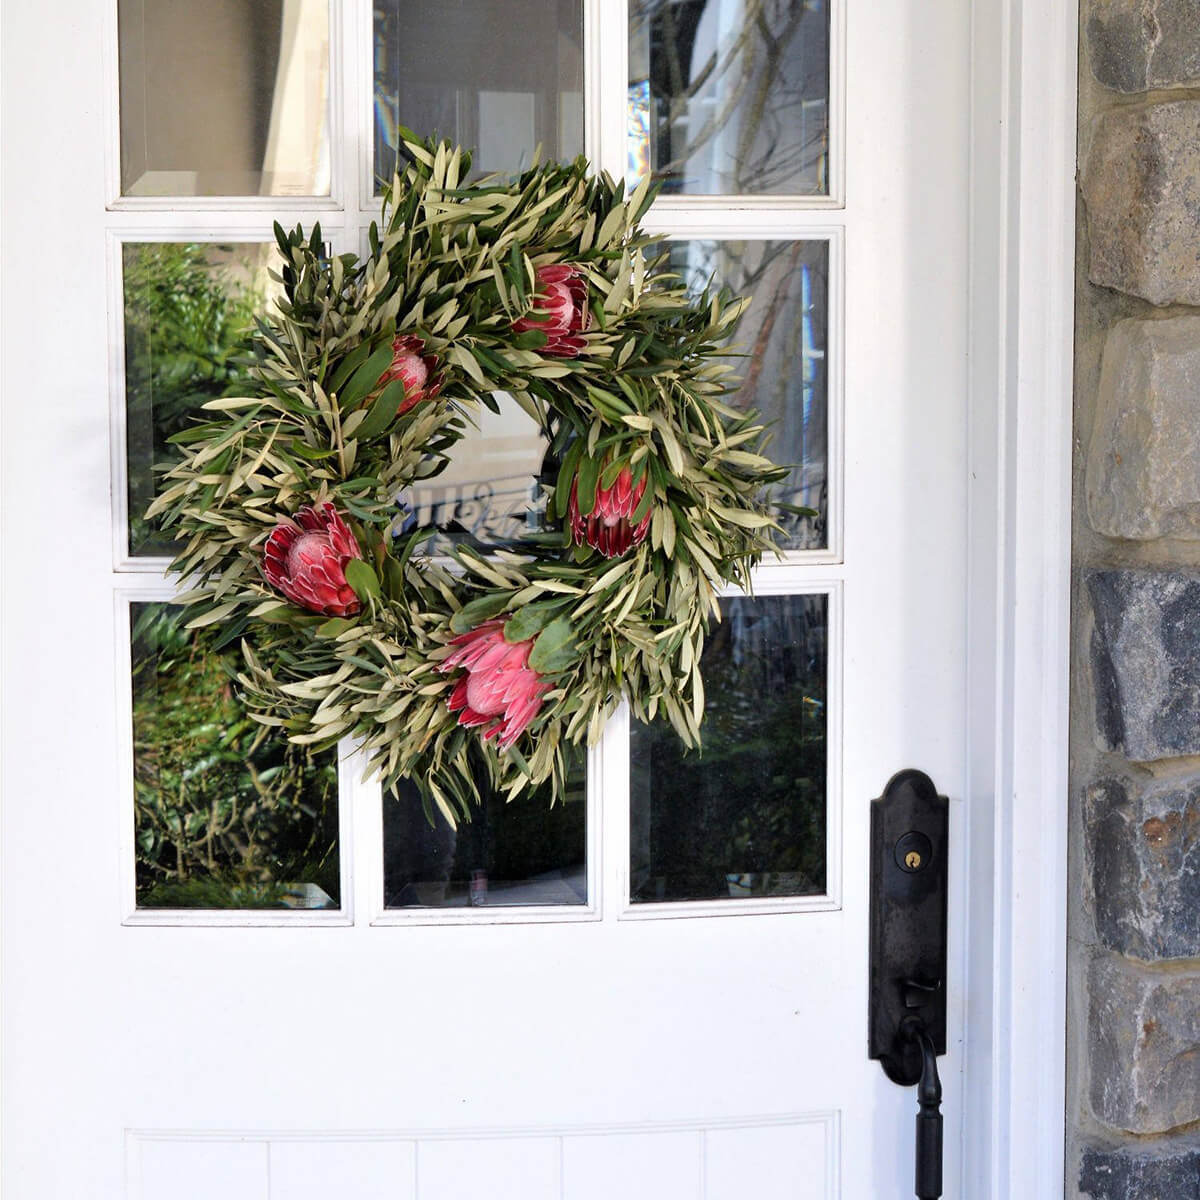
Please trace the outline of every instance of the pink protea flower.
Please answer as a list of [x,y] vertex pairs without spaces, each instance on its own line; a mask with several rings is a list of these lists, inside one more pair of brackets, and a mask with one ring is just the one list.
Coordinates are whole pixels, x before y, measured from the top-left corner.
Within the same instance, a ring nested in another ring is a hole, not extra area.
[[448,704],[451,713],[459,712],[458,723],[467,728],[485,726],[484,739],[498,738],[498,748],[507,751],[538,714],[545,694],[553,686],[527,664],[534,639],[509,644],[503,637],[504,620],[487,621],[469,632],[451,638],[451,645],[458,647],[438,667],[442,673],[461,666],[466,672],[452,691]]
[[424,342],[420,337],[409,335],[396,336],[392,343],[393,359],[391,366],[380,376],[376,391],[399,379],[404,385],[404,398],[398,407],[396,416],[406,413],[423,400],[432,398],[440,392],[442,383],[441,375],[436,373],[438,362],[436,356],[423,354]]
[[581,270],[572,264],[555,264],[539,267],[536,271],[538,291],[532,302],[533,314],[513,322],[512,329],[517,333],[539,330],[547,335],[547,342],[540,352],[545,355],[560,357],[576,357],[586,345],[585,339],[578,335],[587,329],[590,317],[587,301],[587,286]]
[[574,542],[580,545],[586,543],[608,558],[618,557],[645,539],[650,525],[651,515],[650,511],[635,525],[631,523],[632,516],[643,498],[646,486],[645,474],[634,486],[630,467],[624,466],[609,488],[597,486],[595,502],[592,512],[585,516],[581,514],[578,502],[578,474],[572,483],[568,506],[568,517]]
[[357,542],[332,504],[327,502],[318,506],[302,507],[295,515],[280,522],[269,536],[264,547],[262,568],[267,581],[295,604],[311,611],[331,616],[350,616],[361,610],[360,602],[345,578],[345,566],[350,560],[363,558]]

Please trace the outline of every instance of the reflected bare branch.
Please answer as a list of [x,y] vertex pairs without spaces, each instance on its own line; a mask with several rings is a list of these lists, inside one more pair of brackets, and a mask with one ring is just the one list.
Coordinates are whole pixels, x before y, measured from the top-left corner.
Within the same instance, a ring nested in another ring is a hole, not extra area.
[[[692,193],[820,193],[826,189],[825,161],[828,137],[829,39],[826,0],[638,0],[631,7],[631,106],[646,105],[650,167],[669,191]],[[640,147],[630,145],[631,170],[646,156]]]

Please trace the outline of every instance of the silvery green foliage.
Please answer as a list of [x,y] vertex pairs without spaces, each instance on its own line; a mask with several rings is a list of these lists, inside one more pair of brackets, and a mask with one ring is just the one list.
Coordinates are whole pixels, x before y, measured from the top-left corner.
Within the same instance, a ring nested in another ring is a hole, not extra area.
[[[548,779],[561,791],[567,744],[597,740],[605,719],[623,695],[639,720],[665,714],[687,744],[698,744],[704,697],[698,661],[722,583],[748,584],[748,570],[774,543],[775,525],[759,495],[785,472],[764,457],[765,434],[755,415],[724,403],[732,382],[719,362],[743,305],[717,293],[694,298],[646,259],[638,222],[652,199],[645,183],[629,197],[605,175],[590,175],[586,161],[535,166],[511,183],[494,177],[464,186],[470,159],[460,148],[407,138],[408,167],[392,180],[368,259],[325,257],[319,232],[276,231],[284,259],[284,296],[260,327],[256,395],[210,402],[203,422],[177,438],[185,454],[151,509],[184,544],[171,568],[189,581],[194,626],[220,622],[243,644],[242,692],[260,722],[285,729],[294,742],[325,746],[354,734],[386,785],[409,776],[451,821],[468,815],[484,778],[510,795]],[[438,474],[474,412],[500,390],[510,393],[543,426],[560,469],[546,511],[562,524],[572,483],[584,514],[624,465],[647,484],[634,520],[651,517],[647,538],[615,562],[571,541],[569,528],[490,555],[460,548],[449,563],[420,554],[427,530],[398,537],[396,498],[411,482]],[[506,753],[460,726],[446,704],[457,678],[439,671],[452,637],[499,617],[511,642],[534,639],[529,664],[554,682],[533,725]],[[327,619],[290,606],[261,577],[262,544],[279,521],[303,505],[327,501],[344,513],[365,556],[350,580],[364,607],[355,617]],[[572,263],[586,279],[590,312],[583,350],[569,358],[543,354],[546,334],[512,327],[534,313],[537,269],[554,263]],[[395,337],[412,335],[440,362],[441,392],[397,416],[397,394],[378,387]]]

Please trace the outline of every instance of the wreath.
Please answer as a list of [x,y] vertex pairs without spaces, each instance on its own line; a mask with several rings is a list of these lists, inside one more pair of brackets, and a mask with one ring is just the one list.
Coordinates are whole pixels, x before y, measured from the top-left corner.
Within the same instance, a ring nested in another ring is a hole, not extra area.
[[[148,513],[180,540],[171,568],[188,582],[180,601],[196,610],[190,627],[221,624],[221,643],[241,642],[240,691],[254,718],[318,749],[356,735],[386,787],[408,777],[452,824],[469,816],[484,780],[510,799],[532,785],[550,783],[552,802],[564,789],[568,748],[595,740],[622,695],[642,722],[664,715],[687,745],[697,747],[705,698],[699,665],[708,621],[719,616],[718,589],[729,583],[748,588],[750,569],[776,541],[765,489],[786,474],[763,455],[767,433],[754,412],[732,406],[728,340],[745,303],[713,289],[692,297],[637,225],[653,198],[647,181],[630,194],[585,162],[536,165],[514,181],[492,176],[467,185],[471,157],[461,149],[405,133],[405,162],[384,194],[382,222],[369,228],[369,257],[326,255],[319,231],[274,229],[283,261],[276,311],[257,325],[253,396],[211,400],[201,421],[174,438],[182,454]],[[500,549],[462,544],[435,556],[405,502],[407,488],[438,475],[482,406],[497,410],[496,393],[509,393],[538,424],[549,446],[540,486],[541,528]]]

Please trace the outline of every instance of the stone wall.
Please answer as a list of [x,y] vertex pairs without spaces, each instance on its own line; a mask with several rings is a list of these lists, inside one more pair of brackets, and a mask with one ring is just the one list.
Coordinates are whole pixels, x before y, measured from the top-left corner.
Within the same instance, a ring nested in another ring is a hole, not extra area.
[[1200,1200],[1200,0],[1081,0],[1076,400],[1072,740],[1072,866],[1067,1193],[1102,1200]]

